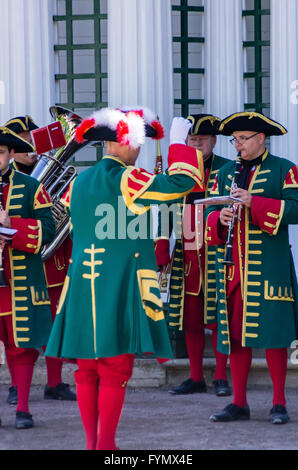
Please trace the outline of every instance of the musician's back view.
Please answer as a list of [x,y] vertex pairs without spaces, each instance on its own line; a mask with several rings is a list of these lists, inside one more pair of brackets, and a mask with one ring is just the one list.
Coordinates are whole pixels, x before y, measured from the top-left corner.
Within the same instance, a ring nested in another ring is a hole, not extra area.
[[[180,118],[172,136],[177,144],[170,147],[169,156],[169,175],[153,175],[134,166],[146,135],[157,138],[162,136],[162,129],[147,110],[139,109],[124,112],[114,109],[101,109],[92,119],[84,121],[77,130],[77,139],[103,140],[107,142],[107,154],[96,166],[85,171],[78,176],[64,199],[69,208],[73,227],[73,255],[46,353],[46,355],[77,359],[79,369],[75,374],[77,386],[77,398],[86,435],[87,449],[116,450],[115,436],[124,400],[127,383],[131,376],[135,354],[145,353],[164,358],[172,357],[172,353],[158,285],[153,240],[150,236],[149,225],[150,204],[159,204],[165,201],[176,201],[189,192],[197,182],[203,188],[202,160],[201,153],[183,144],[189,129],[189,122]],[[182,133],[184,140],[179,138]]]
[[[270,413],[270,419],[273,424],[286,423],[289,419],[286,408],[285,387],[287,364],[287,349],[297,337],[298,314],[297,297],[298,289],[288,235],[288,224],[298,224],[298,168],[288,160],[270,155],[265,144],[266,137],[273,135],[282,135],[287,132],[284,127],[259,113],[241,112],[228,117],[221,122],[219,129],[223,135],[233,135],[232,143],[240,154],[241,167],[238,179],[238,187],[231,191],[231,195],[242,200],[243,204],[239,205],[234,230],[232,255],[233,265],[224,267],[225,241],[228,228],[233,216],[233,209],[226,207],[219,211],[218,206],[210,206],[207,211],[207,240],[209,245],[217,245],[216,273],[208,278],[208,282],[216,281],[217,291],[216,307],[218,322],[218,349],[222,352],[230,354],[230,361],[234,392],[233,403],[220,412],[211,416],[211,421],[229,421],[237,419],[249,419],[250,413],[246,398],[246,385],[252,357],[251,348],[262,348],[266,350],[266,357],[273,384],[273,407]],[[222,195],[229,195],[235,170],[235,162],[230,162],[221,169],[214,185],[213,194]]]

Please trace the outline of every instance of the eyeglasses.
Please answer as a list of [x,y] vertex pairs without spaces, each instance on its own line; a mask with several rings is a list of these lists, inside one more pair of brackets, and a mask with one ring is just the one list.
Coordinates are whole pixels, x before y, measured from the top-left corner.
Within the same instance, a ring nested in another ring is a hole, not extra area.
[[236,143],[241,144],[242,144],[248,140],[254,137],[259,134],[261,133],[259,132],[256,133],[248,137],[241,137],[237,139],[235,137],[230,140],[231,145],[235,145]]

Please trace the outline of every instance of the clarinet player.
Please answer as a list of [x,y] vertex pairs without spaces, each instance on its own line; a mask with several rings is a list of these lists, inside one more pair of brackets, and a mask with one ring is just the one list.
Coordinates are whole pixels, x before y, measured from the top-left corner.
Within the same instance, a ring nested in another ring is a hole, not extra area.
[[[259,113],[251,112],[240,112],[226,118],[219,124],[219,131],[224,135],[233,137],[231,142],[240,154],[241,164],[237,187],[231,190],[231,185],[235,171],[235,162],[231,161],[220,170],[212,191],[214,195],[230,195],[240,198],[242,202],[237,209],[233,232],[232,257],[232,265],[224,266],[226,247],[225,243],[229,225],[233,217],[233,210],[228,207],[218,210],[218,206],[209,206],[206,214],[207,236],[207,243],[216,247],[217,256],[214,277],[216,283],[217,297],[215,301],[218,323],[218,348],[221,352],[229,354],[233,388],[233,401],[220,412],[214,414],[209,418],[214,422],[224,422],[250,419],[250,411],[246,393],[247,381],[252,359],[252,348],[264,349],[273,388],[272,408],[268,414],[271,424],[284,424],[290,421],[286,406],[285,387],[287,368],[287,349],[297,337],[298,314],[297,303],[297,281],[288,236],[288,225],[298,223],[298,172],[295,164],[284,158],[271,155],[266,147],[266,138],[274,135],[281,136],[287,133],[286,129],[280,124]],[[279,257],[278,264],[276,260],[277,252]]]

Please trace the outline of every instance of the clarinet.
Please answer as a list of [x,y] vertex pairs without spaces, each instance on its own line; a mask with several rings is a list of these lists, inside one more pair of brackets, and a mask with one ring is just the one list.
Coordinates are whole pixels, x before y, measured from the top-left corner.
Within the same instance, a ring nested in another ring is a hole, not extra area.
[[[224,259],[222,263],[222,264],[227,265],[234,265],[232,258],[232,251],[234,232],[234,228],[236,217],[236,207],[237,207],[234,203],[229,206],[233,211],[233,215],[232,219],[229,224],[226,245],[226,249]],[[237,158],[236,163],[234,176],[231,187],[231,191],[237,188],[238,177],[239,177],[241,165],[241,161]]]
[[[8,285],[7,284],[5,280],[4,265],[4,247],[0,247],[0,287],[4,287]],[[3,210],[3,182],[1,174],[1,171],[0,173],[0,210]]]

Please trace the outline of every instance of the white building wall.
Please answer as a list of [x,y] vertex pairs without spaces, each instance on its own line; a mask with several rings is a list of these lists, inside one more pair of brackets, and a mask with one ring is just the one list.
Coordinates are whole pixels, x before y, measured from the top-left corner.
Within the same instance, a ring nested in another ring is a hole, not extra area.
[[0,52],[1,61],[0,78],[1,83],[0,120],[1,125],[11,118],[16,116],[28,114],[40,125],[48,124],[50,117],[48,109],[53,102],[55,94],[54,85],[53,27],[52,16],[54,2],[50,0],[1,0],[0,29],[1,33]]
[[[206,70],[205,77],[205,112],[214,114],[222,119],[229,115],[243,110],[244,96],[243,71],[243,49],[242,45],[243,37],[242,6],[242,2],[238,0],[205,0],[205,42],[206,46],[205,55],[205,66]],[[235,158],[236,154],[235,149],[231,146],[227,137],[219,136],[215,151],[218,154],[230,158]]]
[[[161,142],[161,148],[165,166],[170,125],[173,115],[173,94],[171,4],[171,0],[133,0],[108,0],[108,101],[110,106],[117,106],[126,105],[131,106],[140,105],[148,107],[157,113],[168,137]],[[138,165],[152,171],[154,167],[157,150],[156,142],[147,140],[142,149],[138,161]]]
[[[276,155],[282,156],[292,161],[298,166],[297,138],[298,136],[298,9],[296,0],[271,0],[271,102],[272,116],[287,128],[288,134],[284,136],[271,138],[271,152]],[[290,239],[295,260],[296,270],[298,273],[298,225],[290,227]]]

